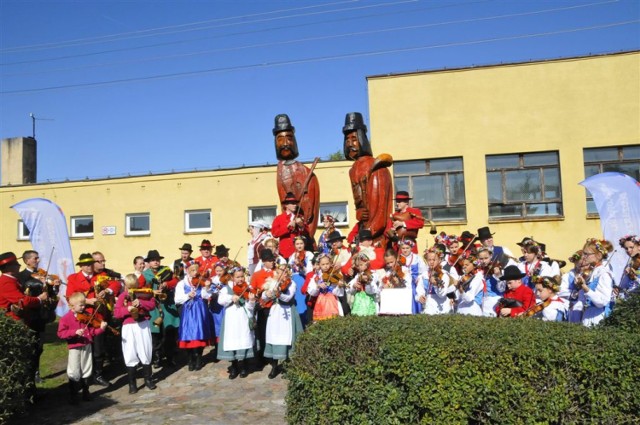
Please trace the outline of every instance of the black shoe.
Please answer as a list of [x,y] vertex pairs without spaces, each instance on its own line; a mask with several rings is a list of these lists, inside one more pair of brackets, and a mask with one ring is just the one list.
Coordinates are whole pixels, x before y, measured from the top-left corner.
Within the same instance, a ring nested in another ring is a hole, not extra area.
[[235,361],[232,361],[231,366],[229,370],[229,379],[231,380],[236,379],[239,373],[237,365],[238,364],[237,360],[233,360]]
[[79,383],[70,379],[69,379],[68,383],[70,396],[69,401],[70,404],[74,405],[78,404],[78,398],[77,394],[79,386]]
[[151,365],[143,365],[144,379],[145,386],[150,390],[154,390],[158,387],[153,383],[151,376],[152,376],[152,372]]
[[275,361],[271,363],[271,370],[268,376],[268,379],[272,379],[276,378],[279,373],[279,367],[277,361]]
[[190,371],[194,371],[195,369],[195,351],[192,349],[188,349],[187,353],[188,359],[188,370]]
[[202,359],[202,350],[201,348],[197,348],[195,351],[195,370],[201,370],[204,365]]
[[[177,367],[177,365],[174,359],[172,358],[167,358],[165,361],[166,366],[173,368]],[[154,367],[155,369],[155,366]]]
[[35,384],[40,384],[44,383],[44,380],[41,378],[40,373],[39,371],[36,371],[34,380]]
[[138,392],[138,388],[137,387],[135,373],[136,375],[136,368],[134,367],[127,367],[127,371],[129,390],[129,394],[134,394]]
[[112,384],[100,375],[96,375],[93,379],[94,384],[106,387],[108,387]]
[[239,370],[239,374],[240,378],[245,378],[248,376],[248,372],[246,366],[246,360],[240,360],[238,363]]
[[82,400],[85,401],[91,401],[92,397],[89,391],[89,383],[87,378],[82,378],[80,382],[81,383],[82,393]]

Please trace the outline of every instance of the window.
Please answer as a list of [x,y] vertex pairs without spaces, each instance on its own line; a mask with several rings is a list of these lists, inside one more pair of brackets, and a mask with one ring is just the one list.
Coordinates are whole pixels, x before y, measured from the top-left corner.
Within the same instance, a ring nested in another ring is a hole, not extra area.
[[29,240],[30,232],[22,220],[18,220],[18,229],[17,240],[23,241],[25,240]]
[[185,233],[196,233],[209,232],[212,230],[211,215],[211,209],[205,210],[197,210],[185,211]]
[[334,217],[336,226],[349,226],[347,202],[338,202],[336,203],[321,203],[319,208],[320,212],[320,216],[318,222],[319,225],[322,225],[322,217],[327,214]]
[[558,216],[563,216],[562,205],[559,162],[558,152],[540,152],[536,153],[499,155],[487,155],[486,162],[489,210],[489,217],[498,219],[507,218],[528,218]]
[[135,214],[126,214],[125,223],[126,230],[125,234],[128,236],[150,235],[150,213],[137,213]]
[[71,217],[71,237],[93,237],[94,225],[93,216],[77,216],[75,217]]
[[265,206],[263,207],[249,207],[248,214],[249,223],[255,221],[262,220],[270,226],[277,214],[277,206]]
[[394,182],[396,191],[407,191],[413,199],[412,206],[421,210],[425,219],[436,221],[465,221],[466,215],[463,168],[462,157],[411,161],[394,162]]
[[[588,148],[583,150],[584,162],[585,178],[604,172],[619,172],[633,177],[636,181],[640,181],[640,145],[632,145],[632,146],[597,148]],[[597,209],[593,199],[587,190],[587,213],[591,216],[597,216]]]

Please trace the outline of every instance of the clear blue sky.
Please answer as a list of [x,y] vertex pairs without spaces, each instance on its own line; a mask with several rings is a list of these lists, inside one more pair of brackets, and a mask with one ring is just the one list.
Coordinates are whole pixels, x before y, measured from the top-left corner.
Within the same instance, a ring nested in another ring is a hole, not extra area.
[[640,49],[640,0],[583,0],[551,1],[458,0],[192,1],[58,1],[0,0],[0,137],[30,136],[32,131],[30,113],[35,113],[38,145],[38,181],[91,178],[131,174],[274,163],[273,118],[277,113],[289,113],[296,130],[302,161],[341,150],[344,114],[360,110],[368,120],[367,75],[544,59]]

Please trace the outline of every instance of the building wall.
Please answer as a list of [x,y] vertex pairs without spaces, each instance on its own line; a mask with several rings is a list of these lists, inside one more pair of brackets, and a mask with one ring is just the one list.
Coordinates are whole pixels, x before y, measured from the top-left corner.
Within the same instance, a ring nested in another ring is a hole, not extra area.
[[[376,152],[389,151],[397,160],[463,157],[467,213],[467,219],[465,223],[440,225],[438,229],[458,235],[464,228],[472,231],[489,223],[497,243],[516,249],[515,243],[525,235],[532,235],[538,240],[547,243],[549,254],[556,258],[565,258],[578,248],[587,237],[601,236],[599,220],[586,217],[585,190],[577,184],[584,179],[583,148],[607,146],[636,145],[640,143],[640,53],[630,53],[529,63],[373,77],[368,78],[370,117],[372,137]],[[485,155],[533,152],[538,151],[559,151],[564,217],[545,220],[489,221]],[[427,242],[423,231],[422,247]]]
[[[69,224],[71,216],[94,215],[94,236],[90,238],[71,238],[72,251],[75,258],[84,252],[103,251],[107,260],[107,267],[123,272],[133,271],[132,260],[137,255],[145,255],[151,249],[159,250],[166,264],[179,257],[179,248],[185,241],[194,245],[195,255],[199,255],[197,247],[203,239],[209,239],[214,244],[223,244],[229,248],[232,258],[241,249],[237,259],[242,263],[246,263],[248,235],[248,207],[269,206],[278,204],[275,166],[227,170],[170,174],[102,180],[0,187],[0,247],[2,252],[12,250],[18,255],[31,247],[30,241],[17,241],[18,214],[9,207],[27,198],[40,197],[50,199],[61,207]],[[349,161],[319,163],[315,171],[321,184],[321,202],[349,202],[351,225],[355,216],[348,174]],[[212,213],[212,232],[184,234],[184,210],[210,209]],[[150,236],[125,236],[125,213],[150,213]],[[116,235],[101,235],[101,226],[116,226]]]

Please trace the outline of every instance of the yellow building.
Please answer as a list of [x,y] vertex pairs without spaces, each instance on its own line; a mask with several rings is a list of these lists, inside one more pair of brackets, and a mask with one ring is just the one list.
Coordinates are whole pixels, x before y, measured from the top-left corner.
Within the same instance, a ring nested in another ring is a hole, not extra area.
[[[516,64],[369,77],[370,130],[374,154],[391,153],[395,159],[393,171],[396,190],[407,189],[414,197],[413,203],[438,224],[438,231],[456,234],[489,224],[497,242],[518,253],[516,243],[526,235],[546,243],[551,257],[566,258],[589,236],[601,236],[598,219],[579,182],[595,172],[620,170],[640,179],[640,52]],[[275,166],[245,168],[54,183],[22,184],[0,187],[0,251],[12,250],[18,254],[32,247],[17,214],[9,206],[25,199],[39,197],[50,199],[62,208],[68,220],[74,256],[99,249],[105,254],[109,267],[124,273],[132,270],[132,258],[157,248],[166,259],[165,264],[179,256],[178,247],[188,241],[196,248],[202,239],[225,244],[242,263],[246,262],[247,222],[257,218],[270,219],[276,212]],[[321,212],[330,211],[339,216],[339,228],[344,234],[355,224],[347,161],[320,162],[316,169],[321,188]],[[433,242],[426,229],[420,233],[420,249]],[[336,123],[336,135],[340,134],[342,123]]]
[[537,62],[368,77],[371,130],[374,150],[389,150],[394,156],[394,180],[396,189],[408,189],[413,196],[413,204],[441,223],[438,230],[459,235],[464,228],[473,231],[489,224],[497,244],[503,244],[519,255],[516,244],[526,235],[546,243],[551,257],[565,259],[581,245],[587,237],[601,237],[600,224],[592,202],[587,202],[585,189],[577,184],[590,175],[605,171],[620,171],[640,180],[640,52],[625,53]]

